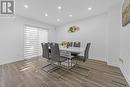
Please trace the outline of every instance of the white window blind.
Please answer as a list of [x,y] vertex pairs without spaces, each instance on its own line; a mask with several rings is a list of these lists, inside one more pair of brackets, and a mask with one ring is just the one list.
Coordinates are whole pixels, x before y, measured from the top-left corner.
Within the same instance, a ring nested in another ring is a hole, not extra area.
[[48,30],[47,30],[40,28],[35,27],[25,26],[24,33],[24,56],[25,58],[29,58],[33,57],[40,56],[42,52],[41,45],[42,42],[48,42]]

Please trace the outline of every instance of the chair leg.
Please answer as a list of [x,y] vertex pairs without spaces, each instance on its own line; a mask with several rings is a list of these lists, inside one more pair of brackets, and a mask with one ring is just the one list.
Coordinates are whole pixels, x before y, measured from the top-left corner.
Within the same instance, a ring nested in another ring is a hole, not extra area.
[[72,66],[74,67],[78,65],[78,60],[75,60],[74,63],[76,63]]
[[[56,67],[54,67],[48,70],[44,70],[44,68],[48,67],[48,66],[53,66],[53,61],[50,62],[50,64],[46,65],[46,66],[42,67],[42,70],[46,72],[50,72],[51,71],[52,72],[53,70],[57,70],[57,68],[60,68],[56,66]],[[52,71],[51,70],[52,70]]]
[[[48,72],[49,71],[48,69],[47,71],[43,69],[53,64],[49,64],[42,67],[42,69],[43,71]],[[51,70],[51,69],[50,68],[50,70]]]
[[72,58],[71,60],[71,69],[72,67]]
[[[51,73],[59,69],[60,69],[61,63],[59,62],[57,63],[59,64],[48,72]],[[54,63],[54,65],[55,65],[55,64]],[[52,71],[51,72],[51,70],[52,70]]]
[[78,65],[78,60],[76,58],[76,65]]
[[45,68],[51,65],[52,64],[49,64],[44,66],[41,68]]
[[69,70],[70,63],[69,58],[68,61],[68,68]]

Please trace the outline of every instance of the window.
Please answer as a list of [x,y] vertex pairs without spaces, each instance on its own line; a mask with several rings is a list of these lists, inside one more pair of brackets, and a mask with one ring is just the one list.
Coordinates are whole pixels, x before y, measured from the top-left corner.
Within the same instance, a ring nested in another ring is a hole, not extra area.
[[35,27],[25,26],[24,33],[24,56],[25,58],[29,58],[33,57],[40,56],[42,52],[41,45],[42,42],[48,42],[48,30],[40,28]]

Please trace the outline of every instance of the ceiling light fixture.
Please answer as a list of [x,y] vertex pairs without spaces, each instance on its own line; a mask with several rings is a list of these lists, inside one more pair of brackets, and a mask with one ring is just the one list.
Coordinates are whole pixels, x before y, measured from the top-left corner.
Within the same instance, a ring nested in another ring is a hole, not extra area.
[[26,8],[30,7],[28,5],[24,5],[25,9]]
[[57,22],[61,21],[59,20],[61,19],[57,19]]
[[87,9],[90,11],[93,9],[90,7]]
[[69,17],[72,17],[74,15],[70,14]]
[[48,15],[46,12],[45,14],[46,18]]
[[58,10],[61,10],[63,8],[60,6],[58,6]]

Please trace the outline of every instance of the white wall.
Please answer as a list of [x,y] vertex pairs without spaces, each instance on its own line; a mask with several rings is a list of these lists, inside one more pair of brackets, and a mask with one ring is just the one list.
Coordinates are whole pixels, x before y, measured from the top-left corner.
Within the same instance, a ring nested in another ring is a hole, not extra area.
[[111,8],[108,12],[108,64],[111,65],[115,66],[119,66],[119,62],[120,48],[120,43],[119,45],[120,41],[120,31],[121,25],[120,14],[120,10],[119,12],[120,8],[120,5],[118,4],[115,6],[111,7]]
[[0,64],[3,64],[12,62],[20,60],[24,59],[23,58],[23,51],[24,37],[23,35],[24,25],[30,25],[38,27],[43,27],[43,28],[45,27],[49,29],[49,41],[55,40],[55,35],[54,33],[55,31],[53,27],[39,22],[29,19],[21,17],[18,17],[18,16],[14,18],[0,18]]
[[[124,70],[124,75],[125,75],[127,80],[130,86],[130,22],[127,26],[123,27],[121,27],[120,32],[120,58],[123,59],[123,64],[121,66],[122,70]],[[121,20],[121,15],[120,18]]]
[[[99,15],[83,20],[81,20],[77,22],[75,22],[61,26],[57,27],[56,30],[56,38],[57,42],[61,42],[65,40],[66,41],[81,41],[82,45],[82,47],[86,47],[84,46],[88,43],[86,42],[90,42],[92,43],[90,51],[90,58],[92,58],[98,60],[106,61],[107,55],[107,23],[108,25],[107,18],[108,14],[106,13]],[[69,28],[70,27],[74,25],[78,26],[80,27],[80,31],[75,33],[69,33],[67,32]]]
[[120,57],[123,59],[124,63],[122,66],[125,74],[127,78],[127,79],[129,82],[130,85],[130,24],[126,25],[128,26],[122,28],[120,31],[120,40],[121,38],[120,45]]
[[[130,38],[129,40],[130,34],[130,25],[129,23],[126,27],[122,27],[122,2],[123,0],[119,3],[119,4],[113,7],[109,10],[109,18],[108,16],[109,22],[109,35],[108,33],[109,37],[109,49],[108,51],[109,55],[108,60],[108,64],[120,67],[120,68],[126,79],[130,86]],[[121,62],[120,60],[121,58]]]

